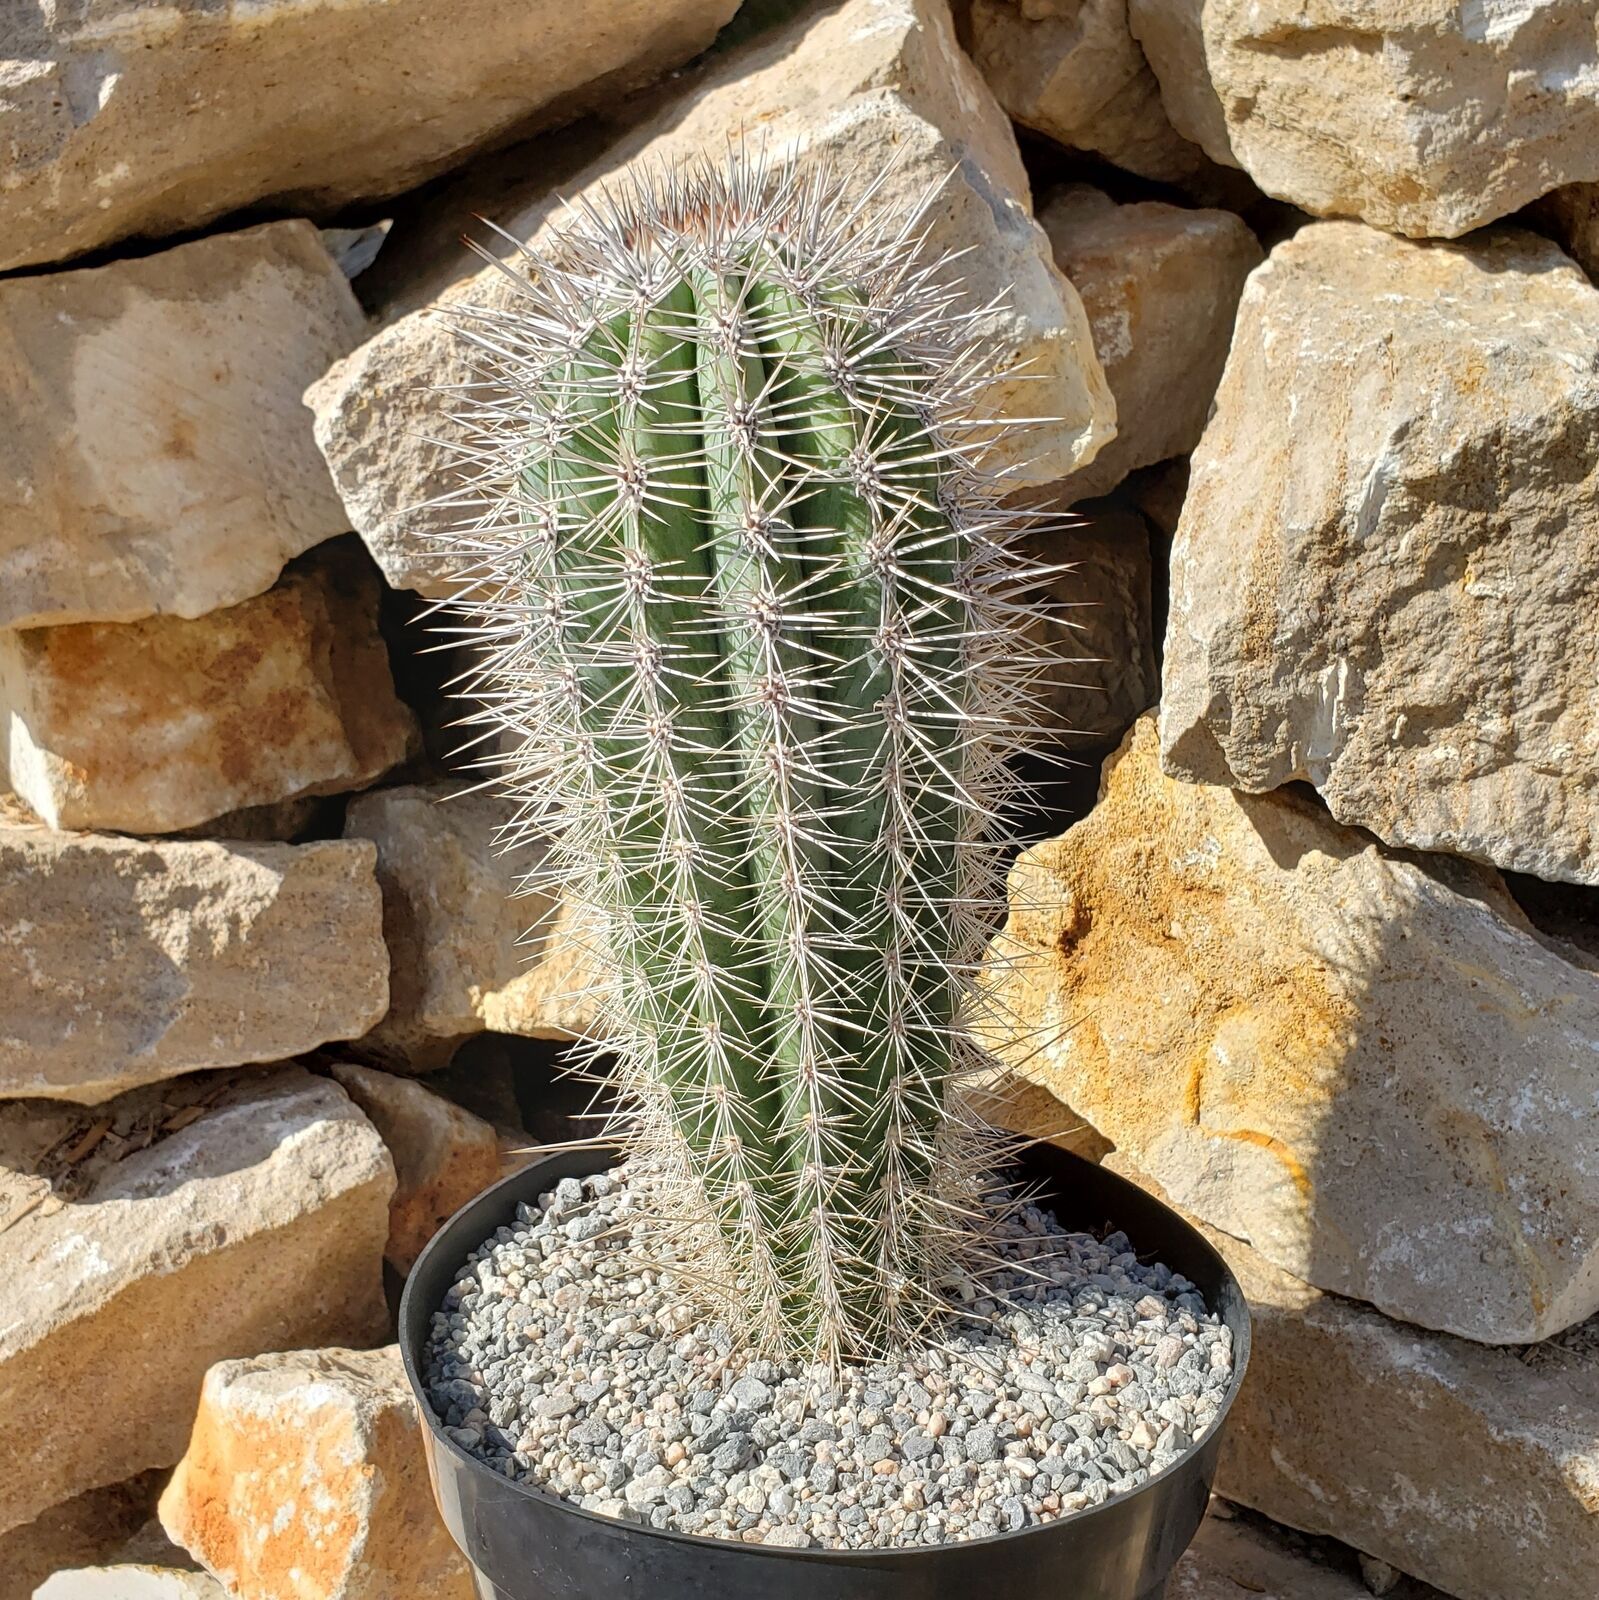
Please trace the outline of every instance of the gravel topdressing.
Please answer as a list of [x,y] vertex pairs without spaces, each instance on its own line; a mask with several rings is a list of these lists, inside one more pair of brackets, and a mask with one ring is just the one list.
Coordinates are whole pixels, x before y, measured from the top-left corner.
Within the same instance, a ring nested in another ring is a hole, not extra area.
[[725,1327],[697,1317],[665,1271],[640,1271],[643,1176],[623,1168],[588,1180],[566,1179],[478,1249],[434,1316],[425,1373],[435,1411],[457,1442],[497,1470],[599,1513],[663,1529],[772,1544],[858,1548],[938,1544],[1021,1529],[1133,1489],[1175,1459],[1214,1424],[1232,1372],[1232,1335],[1189,1282],[1161,1265],[1139,1264],[1121,1233],[1102,1239],[1062,1230],[1048,1213],[1029,1207],[1005,1225],[1003,1255],[1026,1268],[965,1289],[968,1318],[953,1322],[943,1348],[919,1357],[915,1369],[868,1365],[835,1380],[824,1369],[741,1357]]

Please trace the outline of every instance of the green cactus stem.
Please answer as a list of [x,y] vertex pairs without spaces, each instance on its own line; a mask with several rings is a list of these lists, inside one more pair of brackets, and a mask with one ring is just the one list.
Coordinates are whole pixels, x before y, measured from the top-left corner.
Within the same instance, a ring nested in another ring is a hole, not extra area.
[[981,1252],[981,1192],[994,1138],[965,1108],[959,1083],[975,1062],[961,1013],[997,896],[996,817],[1009,782],[1006,758],[1025,735],[1034,662],[1023,635],[1035,573],[1012,550],[1020,524],[978,459],[986,426],[969,414],[989,377],[967,313],[909,222],[871,226],[833,184],[739,162],[646,187],[575,215],[547,256],[526,252],[501,306],[464,314],[478,369],[460,417],[482,511],[447,540],[470,630],[489,645],[473,689],[514,742],[503,780],[551,851],[603,979],[595,1052],[615,1052],[630,1147],[672,1176],[678,1208],[661,1226],[693,1229],[709,1293],[755,1347],[837,1363],[924,1337],[949,1277]]

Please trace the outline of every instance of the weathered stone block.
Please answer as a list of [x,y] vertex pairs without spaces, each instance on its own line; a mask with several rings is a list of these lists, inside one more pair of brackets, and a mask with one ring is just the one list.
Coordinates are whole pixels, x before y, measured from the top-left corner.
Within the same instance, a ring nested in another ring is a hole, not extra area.
[[388,957],[382,941],[382,905],[370,843],[329,841],[303,845],[148,841],[0,823],[0,1091],[1,1096],[35,1096],[95,1103],[147,1082],[205,1068],[284,1059],[328,1041],[357,1038],[383,1016],[388,1002]]
[[1387,850],[1292,791],[1259,797],[1173,781],[1160,773],[1152,718],[1143,718],[1106,768],[1099,805],[1065,835],[1023,853],[1012,872],[1010,921],[994,945],[988,981],[1000,1007],[985,1027],[999,1055],[1020,1075],[1045,1086],[1186,1207],[1309,1283],[1373,1303],[1395,1317],[1494,1344],[1540,1340],[1599,1311],[1599,1107],[1592,1092],[1594,1041],[1599,1038],[1599,960],[1535,930],[1491,870]]
[[1336,817],[1400,846],[1451,851],[1545,878],[1599,883],[1599,592],[1599,293],[1553,244],[1509,228],[1457,245],[1409,243],[1352,223],[1321,223],[1301,229],[1250,280],[1212,420],[1197,451],[1174,548],[1161,726],[1163,764],[1174,775],[1258,792],[1301,779],[1315,785]]
[[448,1534],[435,1507],[414,1404],[396,1346],[376,1350],[312,1349],[220,1363],[207,1374],[190,1445],[161,1500],[161,1519],[169,1534],[223,1581],[232,1600],[377,1600],[471,1600],[474,1591],[467,1564]]
[[1330,0],[1311,6],[1300,0],[1129,0],[1131,26],[1160,84],[1164,107],[1176,129],[1220,163],[1242,166],[1265,192],[1319,215],[1352,216],[1405,235],[1455,237],[1514,211],[1561,183],[1599,179],[1599,73],[1595,72],[1596,29],[1591,0],[1539,0],[1538,4],[1490,6],[1443,0]]
[[255,0],[246,6],[9,7],[0,19],[0,145],[12,153],[0,180],[0,268],[56,260],[134,234],[157,235],[188,229],[254,202],[324,212],[401,191],[449,167],[465,153],[527,125],[563,119],[685,60],[707,44],[736,8],[736,0],[608,0],[598,7],[547,0],[457,0],[443,8],[421,0],[350,0],[337,4]]
[[388,1328],[380,1271],[394,1168],[376,1131],[335,1084],[289,1068],[141,1090],[94,1114],[18,1103],[0,1107],[0,1278],[7,1286],[7,1311],[0,1331],[0,1405],[7,1416],[28,1418],[0,1457],[0,1532],[24,1523],[60,1501],[179,1459],[206,1369],[223,1358],[308,1343],[376,1341]]
[[160,613],[193,618],[267,590],[287,560],[350,526],[317,449],[301,392],[361,338],[365,320],[345,278],[310,224],[296,219],[223,234],[102,267],[0,280],[0,628],[133,619]]
[[414,717],[396,696],[378,620],[381,581],[361,552],[333,547],[299,563],[267,593],[193,620],[159,616],[131,624],[93,623],[0,632],[0,737],[11,786],[51,827],[164,834],[194,827],[232,812],[363,787],[405,759],[419,740]]

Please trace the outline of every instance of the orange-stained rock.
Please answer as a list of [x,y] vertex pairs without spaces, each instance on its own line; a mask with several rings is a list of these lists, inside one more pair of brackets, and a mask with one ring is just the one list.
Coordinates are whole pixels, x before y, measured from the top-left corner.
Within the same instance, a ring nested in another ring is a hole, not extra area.
[[1389,850],[1293,791],[1256,796],[1175,781],[1161,774],[1153,717],[1143,717],[1106,767],[1098,806],[1066,834],[1023,853],[1011,872],[1009,923],[992,946],[987,986],[997,1005],[988,1033],[1002,1060],[1058,1097],[1202,1219],[1250,1241],[1263,1256],[1318,1287],[1373,1303],[1395,1317],[1493,1344],[1540,1340],[1599,1311],[1599,1108],[1595,1105],[1593,1040],[1599,1036],[1599,960],[1536,930],[1490,868]]
[[237,1600],[473,1600],[467,1564],[449,1537],[435,1509],[413,1403],[395,1346],[369,1351],[309,1350],[220,1363],[207,1374],[190,1444],[161,1500],[160,1518],[169,1535],[213,1572]]
[[0,710],[11,788],[52,827],[154,833],[176,832],[241,809],[363,787],[406,758],[417,738],[415,718],[396,696],[378,620],[380,581],[353,541],[332,545],[294,565],[270,591],[194,620],[158,616],[131,623],[91,623],[0,632]]
[[416,1082],[361,1065],[341,1062],[334,1065],[331,1073],[376,1128],[395,1162],[397,1185],[390,1207],[390,1230],[384,1256],[402,1274],[407,1273],[432,1235],[460,1206],[498,1179],[501,1166],[499,1139],[494,1126]]

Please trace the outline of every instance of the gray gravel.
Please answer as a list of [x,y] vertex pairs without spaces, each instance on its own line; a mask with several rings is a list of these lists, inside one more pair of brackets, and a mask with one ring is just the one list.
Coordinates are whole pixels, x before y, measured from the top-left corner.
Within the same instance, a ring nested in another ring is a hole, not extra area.
[[1232,1371],[1231,1335],[1189,1282],[1160,1265],[1139,1264],[1121,1233],[1102,1240],[1061,1230],[1049,1214],[1027,1207],[1005,1225],[1004,1254],[1020,1268],[951,1293],[961,1316],[941,1350],[919,1356],[915,1367],[864,1366],[836,1379],[820,1368],[741,1356],[726,1328],[689,1308],[670,1271],[637,1268],[646,1248],[637,1196],[647,1179],[622,1169],[583,1182],[569,1178],[480,1247],[434,1317],[426,1374],[435,1410],[456,1441],[503,1474],[559,1494],[592,1511],[663,1529],[790,1546],[866,1547],[938,1544],[1020,1529],[1127,1492],[1167,1465],[1212,1427]]

